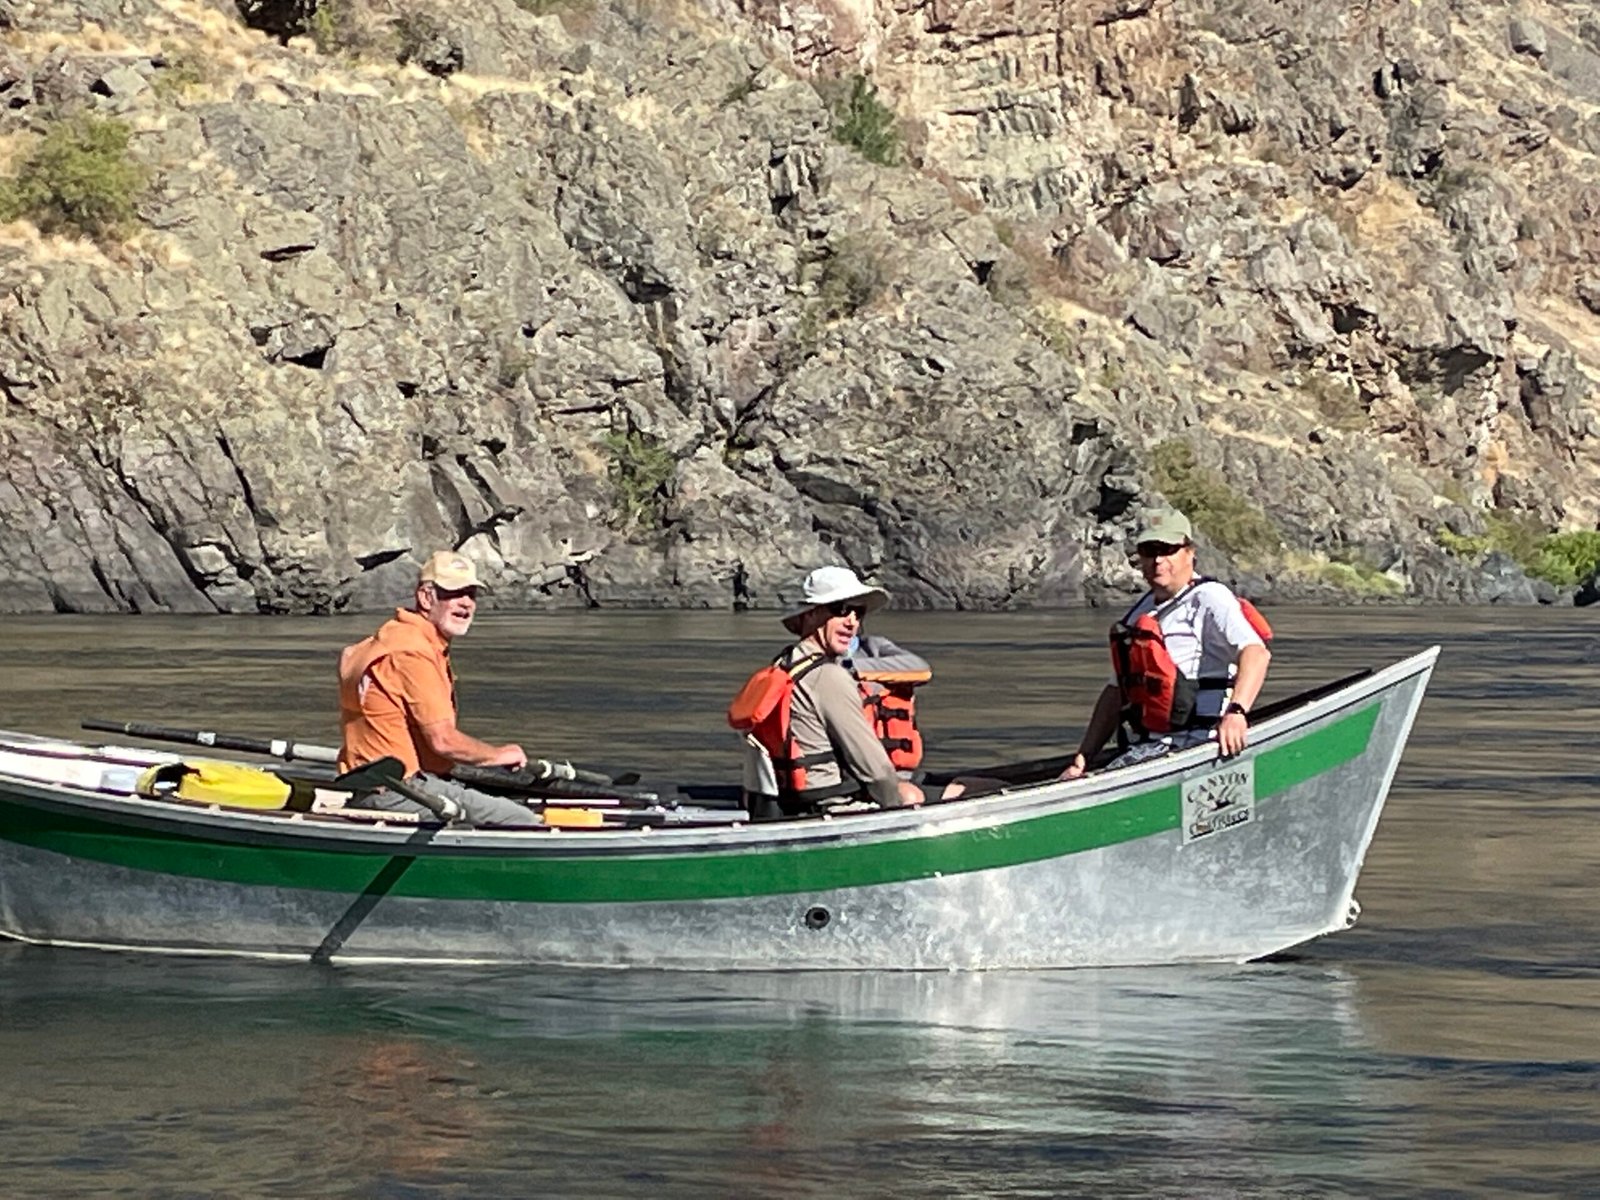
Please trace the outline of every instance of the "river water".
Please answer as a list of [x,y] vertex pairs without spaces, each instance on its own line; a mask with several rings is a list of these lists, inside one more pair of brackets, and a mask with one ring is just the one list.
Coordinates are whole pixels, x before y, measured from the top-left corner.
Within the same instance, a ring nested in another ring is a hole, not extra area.
[[[1441,642],[1443,655],[1361,880],[1362,923],[1275,962],[1244,967],[949,975],[692,975],[646,972],[350,968],[151,958],[0,945],[0,1194],[19,1197],[1050,1196],[1600,1196],[1600,796],[1593,759],[1600,670],[1597,616],[1581,610],[1282,610],[1268,699]],[[705,778],[730,778],[735,758],[719,712],[744,675],[783,642],[771,614],[485,615],[458,647],[465,729],[523,743],[533,753]],[[1,725],[70,736],[86,716],[334,740],[333,655],[373,619],[8,619],[0,644],[9,670]],[[935,663],[921,706],[935,766],[1022,758],[1069,748],[1105,673],[1101,614],[896,614],[873,625]]]

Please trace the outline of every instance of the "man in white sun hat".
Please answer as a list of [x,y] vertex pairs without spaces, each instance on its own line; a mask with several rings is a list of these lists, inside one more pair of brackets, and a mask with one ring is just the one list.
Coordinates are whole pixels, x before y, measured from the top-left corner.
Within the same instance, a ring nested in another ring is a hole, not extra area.
[[[510,800],[471,789],[445,778],[455,764],[520,768],[526,764],[526,753],[516,744],[492,745],[458,729],[454,671],[449,656],[452,639],[465,634],[472,624],[481,583],[472,561],[456,551],[442,550],[430,555],[420,569],[412,609],[401,609],[372,636],[344,649],[339,663],[342,740],[339,768],[347,772],[389,756],[401,760],[407,777],[433,793],[457,801],[468,821],[476,825],[535,825],[541,822],[528,808]],[[357,806],[426,814],[427,808],[385,789],[357,799]]]
[[849,568],[829,566],[813,570],[802,583],[802,602],[782,618],[784,626],[800,640],[751,678],[729,709],[729,723],[746,735],[754,751],[764,751],[771,768],[764,787],[746,776],[755,815],[774,815],[761,813],[762,795],[773,797],[783,816],[804,815],[853,801],[870,800],[885,808],[918,805],[925,799],[920,789],[901,778],[865,712],[859,682],[839,661],[847,656],[867,614],[889,602],[886,590],[864,583]]

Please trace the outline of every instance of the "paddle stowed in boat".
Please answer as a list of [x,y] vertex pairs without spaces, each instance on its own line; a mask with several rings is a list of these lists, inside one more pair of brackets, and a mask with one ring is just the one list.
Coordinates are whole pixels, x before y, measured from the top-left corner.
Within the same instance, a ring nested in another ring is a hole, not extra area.
[[404,765],[398,758],[386,757],[336,777],[331,786],[352,791],[369,791],[388,789],[422,806],[445,824],[461,824],[462,812],[460,805],[448,797],[438,795],[406,779]]
[[[126,736],[258,754],[290,761],[337,763],[339,753],[337,748],[285,739],[265,739],[205,730],[193,730],[143,723],[87,719],[80,722],[80,727],[86,730],[117,733]],[[565,760],[532,759],[514,775],[516,782],[505,789],[537,792],[542,785],[561,780],[605,787],[625,786],[637,780],[637,773],[616,776],[576,766]]]
[[661,797],[656,791],[615,785],[609,776],[587,779],[548,774],[542,768],[552,765],[540,760],[518,770],[457,764],[450,769],[450,778],[465,785],[493,792],[522,796],[533,795],[560,798],[607,800],[639,806],[661,803]]
[[143,739],[201,746],[264,755],[290,761],[335,763],[339,752],[334,748],[282,739],[260,739],[200,730],[190,730],[132,722],[118,722],[91,719],[80,722],[81,728],[99,732],[110,732]]

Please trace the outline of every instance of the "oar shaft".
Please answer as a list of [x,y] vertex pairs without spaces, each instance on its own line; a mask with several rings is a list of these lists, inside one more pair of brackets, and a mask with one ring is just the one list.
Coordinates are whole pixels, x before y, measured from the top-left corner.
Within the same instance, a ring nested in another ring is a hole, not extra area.
[[299,760],[312,762],[335,763],[339,755],[336,748],[278,739],[260,739],[200,730],[189,730],[143,723],[84,720],[80,726],[86,730],[115,733],[149,740],[164,741],[272,756],[289,761]]
[[641,805],[657,804],[660,798],[657,792],[614,786],[608,777],[600,776],[593,782],[575,781],[560,775],[551,776],[534,763],[530,763],[526,769],[515,771],[503,768],[454,765],[449,773],[451,778],[465,785],[509,792],[530,794],[566,802],[570,799],[594,798]]

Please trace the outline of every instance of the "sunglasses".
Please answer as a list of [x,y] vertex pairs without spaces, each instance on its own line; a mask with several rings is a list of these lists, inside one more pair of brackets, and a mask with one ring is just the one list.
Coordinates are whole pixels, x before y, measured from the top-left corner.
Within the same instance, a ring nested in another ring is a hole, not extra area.
[[1136,549],[1138,558],[1146,558],[1167,557],[1187,547],[1190,543],[1164,543],[1153,542],[1140,544]]
[[868,610],[866,606],[858,602],[850,602],[843,601],[831,603],[825,607],[832,617],[841,617],[848,614],[853,615],[859,620],[864,619]]

